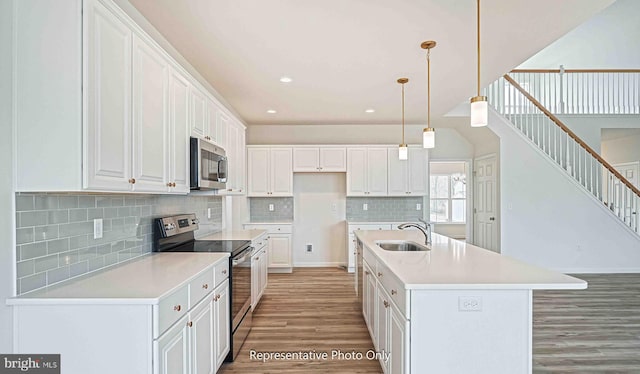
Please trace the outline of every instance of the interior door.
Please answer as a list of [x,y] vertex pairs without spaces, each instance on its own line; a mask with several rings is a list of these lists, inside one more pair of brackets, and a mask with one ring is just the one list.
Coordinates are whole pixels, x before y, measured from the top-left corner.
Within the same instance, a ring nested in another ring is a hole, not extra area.
[[474,176],[475,186],[474,190],[475,194],[474,201],[474,244],[480,247],[499,252],[498,244],[497,205],[497,169],[497,162],[495,154],[490,156],[477,159],[474,161],[475,167]]

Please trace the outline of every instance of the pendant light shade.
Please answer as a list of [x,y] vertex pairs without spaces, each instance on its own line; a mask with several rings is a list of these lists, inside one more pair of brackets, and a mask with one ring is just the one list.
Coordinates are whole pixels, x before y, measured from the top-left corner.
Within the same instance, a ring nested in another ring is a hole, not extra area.
[[430,120],[430,59],[430,50],[436,46],[436,41],[426,41],[421,44],[421,48],[427,50],[427,107],[428,111],[427,122],[427,127],[423,129],[423,148],[435,148],[435,129],[431,127]]
[[404,119],[405,115],[404,110],[404,84],[408,82],[408,78],[398,78],[397,83],[401,84],[402,88],[402,142],[399,146],[399,160],[408,160],[408,150],[407,145],[404,138],[404,129],[405,123]]
[[428,127],[423,129],[423,148],[434,148],[435,146],[435,129]]
[[477,0],[477,95],[470,99],[471,106],[470,111],[471,127],[478,127],[487,126],[488,122],[488,108],[487,97],[480,94],[480,0]]

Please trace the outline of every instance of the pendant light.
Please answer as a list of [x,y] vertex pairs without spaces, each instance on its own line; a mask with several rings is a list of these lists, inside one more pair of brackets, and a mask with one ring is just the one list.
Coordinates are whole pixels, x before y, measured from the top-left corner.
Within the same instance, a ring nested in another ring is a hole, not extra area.
[[472,127],[478,127],[487,126],[488,120],[488,109],[487,96],[480,96],[480,0],[477,0],[477,95],[470,99],[471,106],[470,117]]
[[430,126],[430,61],[430,50],[436,46],[436,41],[426,41],[421,44],[421,48],[427,50],[427,107],[428,111],[427,122],[427,127],[423,129],[423,148],[435,148],[435,129]]
[[399,160],[408,160],[408,148],[405,142],[404,134],[405,120],[405,107],[404,103],[405,99],[404,89],[404,85],[409,81],[408,78],[400,78],[396,81],[402,85],[402,142],[399,146]]

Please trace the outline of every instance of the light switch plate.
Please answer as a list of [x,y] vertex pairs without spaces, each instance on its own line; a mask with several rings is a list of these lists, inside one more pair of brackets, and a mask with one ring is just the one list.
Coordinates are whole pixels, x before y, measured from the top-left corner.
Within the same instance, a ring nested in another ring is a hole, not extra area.
[[103,237],[103,220],[101,219],[94,219],[93,224],[94,222],[94,233],[93,238],[95,239],[99,239]]
[[417,203],[416,206],[416,210],[418,211],[422,210],[420,209],[422,208],[420,203]]
[[368,209],[368,204],[364,203],[362,207],[363,211],[367,211]]
[[270,212],[271,211],[274,211],[274,204],[269,204],[268,208]]

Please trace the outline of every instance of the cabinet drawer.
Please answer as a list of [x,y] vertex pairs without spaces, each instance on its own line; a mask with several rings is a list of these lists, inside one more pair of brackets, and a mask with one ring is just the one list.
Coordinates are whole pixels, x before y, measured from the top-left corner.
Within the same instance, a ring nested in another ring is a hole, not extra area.
[[229,275],[229,259],[225,257],[224,261],[222,261],[215,265],[214,270],[214,282],[216,288],[219,285],[227,279]]
[[251,245],[255,248],[256,252],[259,251],[264,248],[267,244],[267,232],[260,236],[260,237],[253,240],[252,241]]
[[363,246],[363,259],[368,263],[371,268],[371,269],[375,271],[377,262],[375,255],[373,254],[371,250],[366,247]]
[[279,233],[288,234],[292,233],[292,224],[245,224],[244,229],[257,229],[266,230],[268,234],[275,234]]
[[392,229],[390,224],[359,224],[357,225],[349,225],[349,233],[352,233],[353,231],[362,230],[388,230]]
[[155,305],[156,311],[157,330],[154,333],[154,339],[160,335],[176,321],[187,313],[189,306],[189,288],[185,285],[167,296],[161,299],[158,305]]
[[405,289],[403,283],[398,279],[395,276],[384,264],[377,263],[376,277],[382,286],[396,305],[403,316],[408,319],[409,317],[407,313],[408,307],[407,308],[408,300],[408,293]]
[[189,282],[189,306],[190,308],[194,306],[201,300],[210,292],[215,288],[214,275],[214,269],[215,268],[211,267],[196,277],[196,278]]

